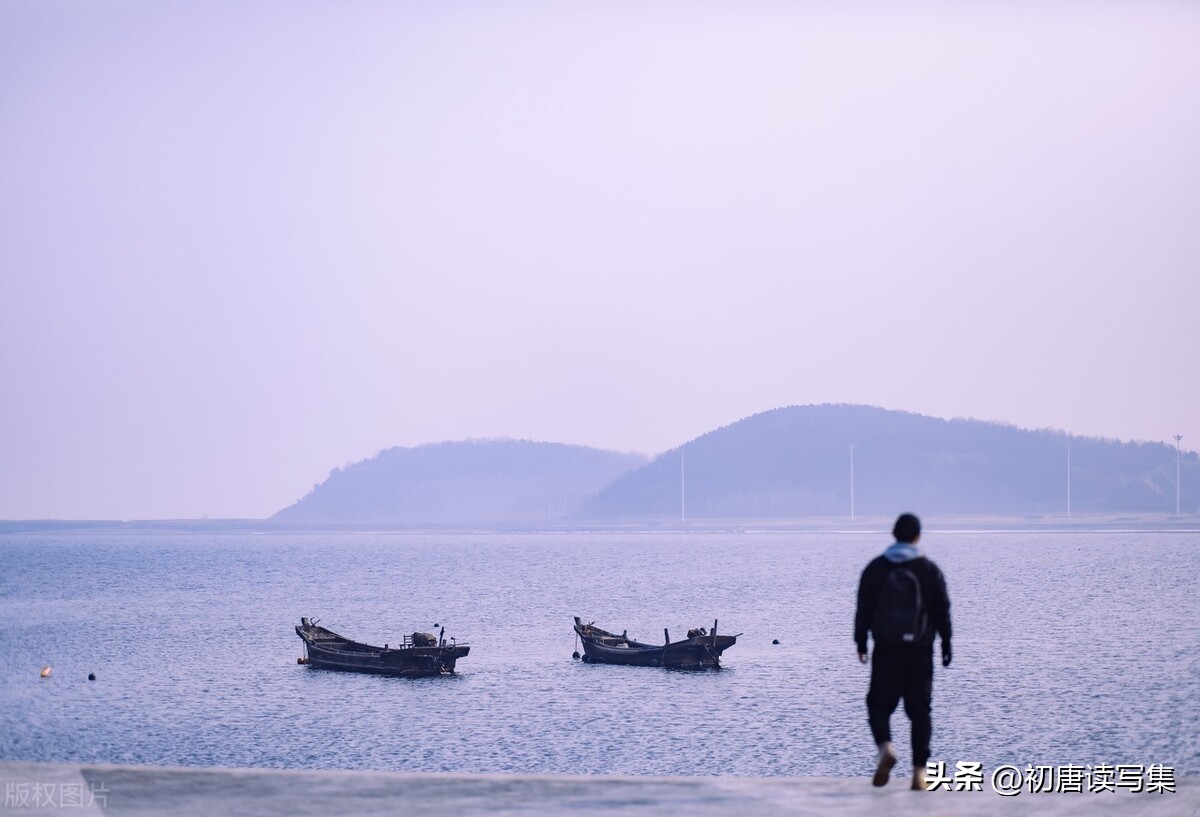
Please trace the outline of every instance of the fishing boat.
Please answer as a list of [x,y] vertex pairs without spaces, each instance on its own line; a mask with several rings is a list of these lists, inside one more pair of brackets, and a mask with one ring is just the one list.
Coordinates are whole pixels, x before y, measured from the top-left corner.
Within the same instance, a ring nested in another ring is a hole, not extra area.
[[356,642],[318,625],[317,621],[304,617],[294,629],[305,645],[306,655],[298,662],[319,668],[413,677],[454,674],[456,661],[469,653],[470,647],[445,638],[445,627],[436,635],[419,632],[403,636],[400,643],[395,645],[386,644],[382,647]]
[[597,627],[592,623],[584,624],[577,615],[574,619],[574,629],[583,646],[583,662],[679,668],[686,669],[719,668],[721,653],[735,644],[738,636],[718,635],[716,619],[711,630],[700,628],[689,630],[687,639],[671,642],[668,629],[664,628],[664,644],[652,645],[629,639],[626,631],[619,635]]

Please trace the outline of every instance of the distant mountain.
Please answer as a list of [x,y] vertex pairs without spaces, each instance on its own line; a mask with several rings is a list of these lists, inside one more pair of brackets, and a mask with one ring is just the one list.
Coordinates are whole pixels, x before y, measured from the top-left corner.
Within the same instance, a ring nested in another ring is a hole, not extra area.
[[519,440],[490,440],[440,443],[410,448],[394,447],[372,458],[331,472],[328,478],[302,499],[272,516],[273,521],[306,525],[386,525],[406,527],[473,524],[502,525],[540,524],[570,517],[592,496],[623,473],[644,464],[646,457],[579,446]]
[[[757,414],[699,437],[614,480],[580,511],[581,517],[596,519],[679,519],[682,496],[688,519],[848,516],[851,504],[851,447],[853,451],[854,504],[857,515],[891,515],[905,510],[944,514],[1041,514],[1066,512],[1068,441],[1070,446],[1072,511],[1076,513],[1175,512],[1176,451],[1164,443],[1131,443],[1069,436],[1063,431],[1034,431],[974,420],[948,420],[857,405],[812,405],[781,408]],[[1200,504],[1200,461],[1194,452],[1183,456],[1182,511],[1194,514]]]

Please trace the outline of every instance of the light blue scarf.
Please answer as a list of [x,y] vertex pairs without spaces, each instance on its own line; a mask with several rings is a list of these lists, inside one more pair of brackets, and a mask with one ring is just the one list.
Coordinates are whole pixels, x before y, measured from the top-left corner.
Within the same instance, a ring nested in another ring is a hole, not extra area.
[[907,543],[895,542],[885,550],[883,555],[890,561],[897,564],[903,563],[918,558],[920,555],[917,546],[912,543]]

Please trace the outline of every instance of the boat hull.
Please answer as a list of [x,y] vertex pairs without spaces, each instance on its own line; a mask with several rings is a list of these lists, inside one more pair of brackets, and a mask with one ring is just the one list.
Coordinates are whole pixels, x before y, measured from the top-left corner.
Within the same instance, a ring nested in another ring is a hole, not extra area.
[[666,667],[682,669],[697,669],[718,668],[723,651],[735,645],[737,636],[702,634],[683,640],[656,646],[630,640],[623,635],[619,636],[589,624],[585,625],[576,617],[575,630],[583,646],[582,661],[589,663],[617,664],[631,666]]
[[583,641],[584,653],[582,658],[585,662],[685,669],[697,669],[720,667],[720,658],[723,651],[734,645],[736,639],[731,636],[717,636],[715,646],[710,637],[700,637],[659,647],[624,648],[604,646],[593,642]]
[[375,647],[346,640],[331,640],[323,628],[296,626],[297,635],[304,641],[306,656],[303,662],[313,668],[408,677],[423,677],[454,674],[457,660],[469,654],[469,645],[446,644],[428,647],[404,646],[396,648]]

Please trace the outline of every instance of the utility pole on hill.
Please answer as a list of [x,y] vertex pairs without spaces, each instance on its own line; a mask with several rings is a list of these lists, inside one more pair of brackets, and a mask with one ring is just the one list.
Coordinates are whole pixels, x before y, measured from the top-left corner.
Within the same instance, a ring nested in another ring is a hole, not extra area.
[[1175,515],[1180,516],[1180,458],[1181,454],[1180,449],[1180,443],[1183,436],[1175,433],[1174,438],[1176,444],[1177,462],[1176,487],[1176,506]]
[[685,451],[681,446],[681,466],[680,477],[681,499],[681,527],[686,527],[686,493],[685,470]]
[[850,447],[850,517],[853,522],[855,518],[855,505],[854,466],[854,447],[853,443]]

